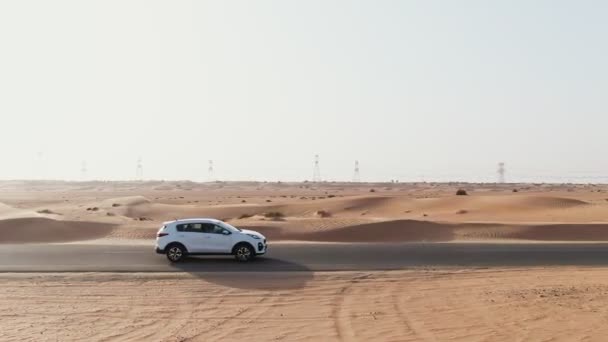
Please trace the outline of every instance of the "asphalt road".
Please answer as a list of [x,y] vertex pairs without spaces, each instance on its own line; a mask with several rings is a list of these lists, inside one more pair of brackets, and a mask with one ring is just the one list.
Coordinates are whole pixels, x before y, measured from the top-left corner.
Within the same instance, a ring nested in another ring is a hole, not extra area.
[[51,244],[0,245],[0,272],[172,272],[252,272],[358,270],[387,270],[426,267],[457,266],[464,267],[526,266],[578,265],[583,266],[608,266],[608,244],[512,244],[438,243],[429,244],[411,243],[407,244],[272,244],[268,254],[249,263],[239,263],[230,257],[194,257],[182,263],[171,265],[163,255],[157,255],[150,246]]

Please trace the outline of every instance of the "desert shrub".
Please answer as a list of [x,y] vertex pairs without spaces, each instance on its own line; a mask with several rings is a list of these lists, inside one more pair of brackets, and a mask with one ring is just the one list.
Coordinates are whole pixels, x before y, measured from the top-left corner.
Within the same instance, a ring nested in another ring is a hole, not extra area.
[[468,195],[467,191],[463,189],[458,189],[456,193],[456,195],[460,196],[464,196]]
[[468,211],[463,209],[459,210],[455,213],[458,214],[464,214],[468,213]]
[[337,197],[334,195],[329,195],[326,197],[331,198]]
[[268,199],[265,201],[268,203],[272,202],[272,200]]
[[371,189],[370,188],[369,192],[373,193],[377,191],[375,189]]
[[240,219],[244,219],[249,218],[253,216],[252,214],[248,214],[246,213],[241,215],[237,218]]
[[285,217],[284,216],[284,214],[280,212],[266,212],[265,214],[264,212],[264,217],[267,218],[277,219]]
[[107,212],[106,215],[107,216],[115,216],[115,214],[111,212]]
[[514,193],[516,193],[520,190],[516,189],[513,189],[512,192]]
[[315,213],[316,216],[324,218],[329,217],[333,216],[332,215],[329,211],[324,210],[320,210]]
[[114,203],[113,202],[112,207],[120,207],[121,205],[122,204]]
[[45,209],[37,211],[38,213],[43,214],[56,214],[56,213],[48,209]]

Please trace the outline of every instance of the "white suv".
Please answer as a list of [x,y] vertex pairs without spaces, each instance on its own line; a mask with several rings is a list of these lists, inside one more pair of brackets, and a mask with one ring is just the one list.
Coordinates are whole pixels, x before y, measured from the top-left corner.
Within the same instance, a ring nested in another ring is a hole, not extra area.
[[203,218],[199,219],[187,219],[165,222],[158,232],[156,242],[156,253],[165,254],[170,262],[178,262],[190,255],[234,255],[237,260],[243,262],[248,261],[256,256],[265,254],[267,250],[266,238],[258,232],[236,228],[227,223],[214,219]]

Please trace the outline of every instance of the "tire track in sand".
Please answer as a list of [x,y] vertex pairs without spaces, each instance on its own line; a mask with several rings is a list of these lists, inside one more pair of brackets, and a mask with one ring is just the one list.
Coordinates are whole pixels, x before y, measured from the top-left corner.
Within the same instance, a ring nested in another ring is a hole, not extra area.
[[397,289],[393,289],[393,305],[396,312],[405,326],[413,333],[417,341],[423,341],[436,342],[437,340],[433,333],[425,328],[422,324],[420,324],[413,319],[412,320],[412,315],[405,307],[401,301]]
[[335,298],[332,304],[332,317],[334,317],[334,327],[336,331],[338,339],[344,341],[350,341],[357,340],[357,337],[352,325],[351,311],[350,308],[352,290],[354,285],[365,279],[369,278],[372,274],[364,274],[352,278],[346,285],[340,288],[334,296]]
[[335,298],[332,304],[332,317],[334,317],[334,327],[336,331],[338,339],[342,341],[350,341],[355,340],[356,336],[352,326],[349,311],[345,304],[347,297],[351,290],[353,284],[352,282],[340,288],[334,296]]

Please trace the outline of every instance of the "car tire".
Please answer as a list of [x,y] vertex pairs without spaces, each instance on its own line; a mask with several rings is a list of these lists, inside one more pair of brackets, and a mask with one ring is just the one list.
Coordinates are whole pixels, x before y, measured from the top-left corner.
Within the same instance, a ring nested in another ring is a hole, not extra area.
[[254,248],[247,244],[238,244],[234,249],[234,253],[233,253],[237,261],[242,262],[247,262],[251,260],[255,257],[255,253]]
[[174,244],[169,246],[168,246],[166,250],[166,256],[169,261],[173,263],[176,263],[181,261],[185,258],[187,253],[185,248],[182,246],[178,244]]

